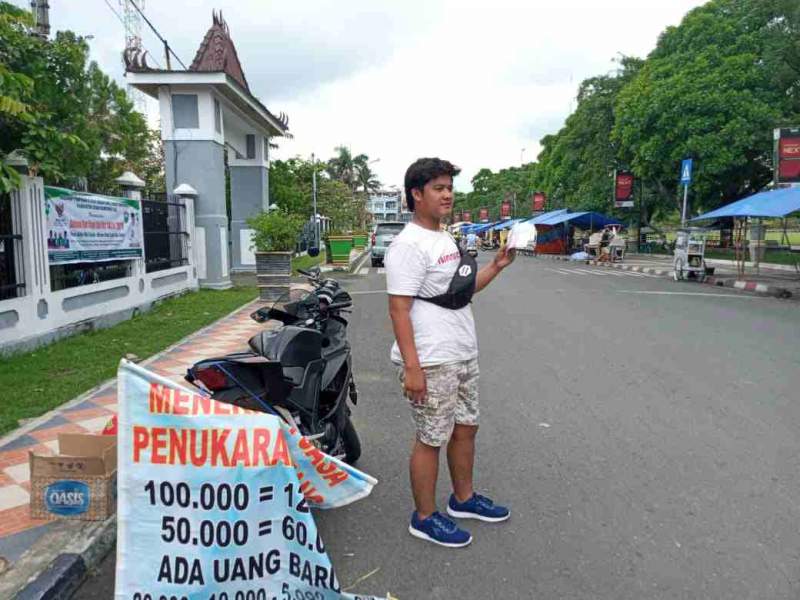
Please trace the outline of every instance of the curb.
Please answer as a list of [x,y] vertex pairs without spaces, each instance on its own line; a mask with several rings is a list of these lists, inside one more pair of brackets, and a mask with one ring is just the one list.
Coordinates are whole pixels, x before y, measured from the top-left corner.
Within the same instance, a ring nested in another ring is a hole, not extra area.
[[[793,293],[790,289],[753,281],[730,279],[720,279],[710,275],[704,283],[708,285],[714,285],[720,287],[724,287],[785,299],[793,298]],[[668,278],[672,278],[672,271],[661,269],[615,263],[600,262],[593,260],[571,261],[569,257],[559,256],[550,256],[552,260],[572,262],[579,262],[589,265],[647,274]]]
[[[101,522],[80,522],[86,525],[86,531],[72,533],[71,537],[76,541],[68,545],[67,551],[60,554],[33,577],[13,598],[20,600],[68,600],[83,582],[86,576],[100,564],[114,547],[116,540],[116,514]],[[62,532],[63,535],[71,532]]]

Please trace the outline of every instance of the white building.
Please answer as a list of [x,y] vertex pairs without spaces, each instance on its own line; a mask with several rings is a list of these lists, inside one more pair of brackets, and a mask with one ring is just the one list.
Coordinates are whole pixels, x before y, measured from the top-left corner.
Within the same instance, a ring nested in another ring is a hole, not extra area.
[[374,223],[399,220],[402,207],[402,193],[398,190],[380,190],[370,194],[367,204],[367,210],[372,216]]

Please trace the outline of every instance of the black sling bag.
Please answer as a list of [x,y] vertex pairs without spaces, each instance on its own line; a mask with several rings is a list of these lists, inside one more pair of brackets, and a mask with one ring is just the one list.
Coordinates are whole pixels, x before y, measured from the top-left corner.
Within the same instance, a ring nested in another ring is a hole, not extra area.
[[474,294],[476,286],[477,266],[475,259],[459,247],[460,256],[461,256],[460,262],[446,292],[437,296],[431,297],[426,297],[416,296],[417,299],[427,301],[447,309],[457,310],[469,305]]

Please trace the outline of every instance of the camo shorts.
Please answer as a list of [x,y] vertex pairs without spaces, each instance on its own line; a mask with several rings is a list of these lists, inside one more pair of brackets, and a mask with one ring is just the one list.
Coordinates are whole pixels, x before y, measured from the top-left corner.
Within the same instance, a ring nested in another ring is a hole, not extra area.
[[[472,360],[429,367],[424,368],[427,387],[427,401],[425,405],[419,406],[415,405],[409,400],[416,429],[417,439],[427,445],[434,447],[440,447],[448,442],[456,423],[464,425],[477,426],[479,413],[478,401],[479,397],[479,368],[477,358]],[[404,385],[404,368],[399,369],[399,381]]]

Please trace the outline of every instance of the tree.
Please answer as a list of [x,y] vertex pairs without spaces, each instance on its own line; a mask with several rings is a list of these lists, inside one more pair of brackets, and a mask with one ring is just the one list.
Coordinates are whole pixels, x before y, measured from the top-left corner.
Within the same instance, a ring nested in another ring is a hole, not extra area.
[[615,122],[614,107],[619,93],[631,80],[641,67],[642,61],[631,57],[620,57],[618,70],[614,74],[589,78],[581,83],[577,97],[577,106],[575,112],[567,118],[565,125],[557,134],[547,136],[541,141],[542,149],[538,159],[537,187],[541,188],[559,206],[579,210],[593,210],[607,212],[610,206],[612,191],[612,173],[615,168],[627,166],[618,162],[618,150],[611,137]]
[[356,163],[349,149],[345,146],[339,146],[335,148],[336,156],[328,160],[327,166],[326,170],[331,179],[337,180],[345,184],[351,190],[355,190],[356,184]]
[[678,27],[668,27],[638,74],[620,93],[615,107],[616,117],[612,139],[619,147],[619,158],[631,165],[636,173],[651,183],[657,195],[657,207],[669,211],[679,208],[678,173],[681,160],[689,156],[695,158],[695,171],[692,185],[693,209],[711,209],[762,189],[772,178],[772,129],[784,123],[794,123],[800,115],[798,41],[798,4],[783,0],[713,0],[689,13]]
[[19,148],[26,154],[32,171],[45,177],[49,183],[69,185],[79,178],[87,178],[91,189],[106,190],[114,176],[119,175],[124,168],[137,165],[148,155],[148,130],[143,116],[134,110],[124,91],[106,76],[95,63],[88,61],[89,48],[84,39],[68,31],[57,32],[53,40],[43,40],[30,34],[31,21],[27,13],[5,2],[0,2],[0,96],[4,109],[0,109],[0,156]]
[[380,189],[381,184],[376,175],[370,168],[368,156],[364,154],[360,154],[353,160],[354,164],[356,185],[361,187],[362,191],[366,194]]

